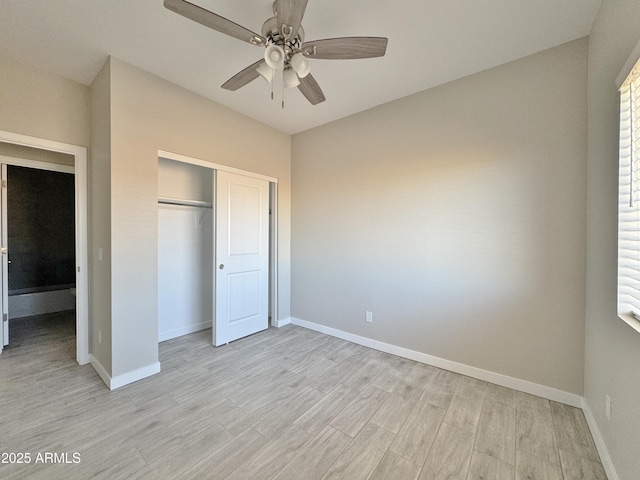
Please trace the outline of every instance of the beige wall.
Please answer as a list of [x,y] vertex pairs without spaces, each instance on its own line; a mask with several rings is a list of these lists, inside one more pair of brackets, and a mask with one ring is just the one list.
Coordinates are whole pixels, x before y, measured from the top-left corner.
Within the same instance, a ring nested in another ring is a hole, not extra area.
[[[586,158],[586,90],[587,40],[583,39],[382,106],[294,136],[292,146],[293,209],[292,214],[292,316],[409,349],[578,394],[583,392]],[[364,323],[366,310],[373,311],[373,324]]]
[[[89,174],[89,228],[90,232],[89,253],[89,298],[91,326],[90,333],[90,350],[95,360],[99,362],[107,375],[112,375],[111,308],[111,269],[110,260],[111,238],[111,130],[110,61],[107,62],[91,84],[91,150]],[[99,249],[102,249],[102,261],[99,257]]]
[[0,155],[18,158],[69,166],[73,167],[74,165],[75,159],[73,155],[56,152],[30,147],[14,144],[0,142]]
[[287,318],[289,314],[290,172],[290,137],[273,129],[187,91],[112,57],[110,64],[111,72],[111,163],[110,167],[111,183],[111,321],[113,376],[121,375],[157,362],[157,287],[158,283],[157,242],[158,149],[173,152],[274,177],[279,180],[279,318]]
[[0,130],[81,146],[88,147],[90,132],[89,106],[90,96],[88,87],[64,78],[47,73],[0,55]]
[[[585,398],[596,420],[620,480],[637,479],[640,471],[640,457],[637,450],[640,439],[640,416],[637,411],[640,400],[640,335],[617,317],[616,308],[617,256],[617,188],[619,101],[615,80],[635,45],[640,39],[640,3],[636,0],[605,0],[594,25],[590,41],[589,70],[589,127],[588,194],[586,346]],[[608,393],[612,401],[612,413],[610,423],[605,416],[605,397]]]

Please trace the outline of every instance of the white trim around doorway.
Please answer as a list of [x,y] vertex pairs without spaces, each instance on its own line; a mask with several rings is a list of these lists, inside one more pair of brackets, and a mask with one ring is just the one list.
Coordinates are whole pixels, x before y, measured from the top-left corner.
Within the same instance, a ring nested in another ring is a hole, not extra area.
[[[90,362],[89,350],[89,322],[88,299],[89,295],[88,274],[88,206],[87,149],[83,147],[0,130],[0,142],[19,145],[71,155],[74,157],[75,191],[76,217],[76,347],[77,361],[81,366]],[[44,162],[24,161],[33,165]]]

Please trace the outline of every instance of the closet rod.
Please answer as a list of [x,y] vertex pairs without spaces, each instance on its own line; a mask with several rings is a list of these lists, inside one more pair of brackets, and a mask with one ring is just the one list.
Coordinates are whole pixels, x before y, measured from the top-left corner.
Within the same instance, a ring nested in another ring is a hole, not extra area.
[[208,202],[194,200],[190,200],[176,199],[164,197],[158,197],[158,203],[161,204],[175,205],[192,207],[207,208],[212,208],[212,203]]

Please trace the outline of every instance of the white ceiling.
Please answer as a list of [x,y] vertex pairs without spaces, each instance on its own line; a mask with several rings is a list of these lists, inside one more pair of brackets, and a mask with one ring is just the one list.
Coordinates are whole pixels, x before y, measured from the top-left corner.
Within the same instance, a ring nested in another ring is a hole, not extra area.
[[[270,100],[270,86],[260,78],[235,92],[223,90],[219,86],[240,70],[262,57],[263,49],[223,35],[165,9],[162,0],[0,0],[0,54],[89,85],[110,54],[114,56],[273,127],[290,134],[299,132],[464,76],[588,35],[602,0],[310,0],[302,23],[308,40],[345,36],[384,36],[389,38],[386,57],[362,60],[312,61],[312,73],[328,99],[317,106],[310,105],[297,89],[285,91],[285,110],[280,105],[280,86],[276,84],[275,101]],[[263,22],[272,15],[272,0],[190,0],[259,34]]]

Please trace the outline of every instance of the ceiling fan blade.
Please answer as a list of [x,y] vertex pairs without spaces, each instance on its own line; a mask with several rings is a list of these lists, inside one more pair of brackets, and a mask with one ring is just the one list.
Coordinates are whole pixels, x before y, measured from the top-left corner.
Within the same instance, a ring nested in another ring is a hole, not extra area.
[[[305,12],[308,0],[277,0],[277,12],[278,30],[286,37],[295,38],[297,34]],[[285,27],[285,31],[283,31],[283,25],[287,26],[291,28],[291,33],[287,32],[287,27]]]
[[302,45],[302,49],[309,58],[318,59],[357,59],[378,57],[385,56],[388,39],[384,37],[343,37],[339,38],[324,39],[306,42]]
[[260,76],[256,69],[260,65],[266,61],[262,59],[247,67],[232,77],[224,83],[221,87],[231,91],[235,91],[251,82]]
[[189,19],[220,32],[243,41],[256,45],[261,46],[265,45],[266,41],[262,36],[210,11],[196,5],[185,0],[164,0],[164,6],[170,10]]
[[307,99],[312,105],[316,105],[326,100],[326,99],[320,87],[316,81],[310,73],[305,77],[300,79],[300,83],[298,86],[298,88],[301,92]]

